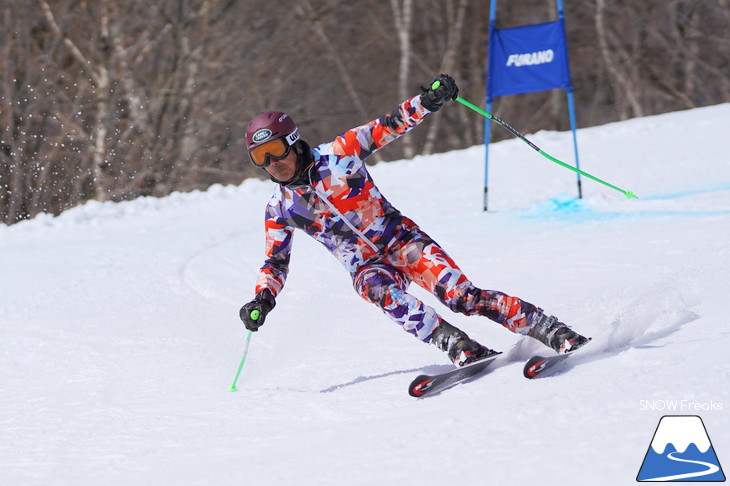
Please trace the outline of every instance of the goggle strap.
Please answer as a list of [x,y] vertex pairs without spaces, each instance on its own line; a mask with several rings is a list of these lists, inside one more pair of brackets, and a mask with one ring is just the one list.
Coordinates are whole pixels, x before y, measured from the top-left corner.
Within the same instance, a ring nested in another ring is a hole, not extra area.
[[286,136],[285,139],[288,145],[291,146],[295,143],[300,139],[299,131],[298,128],[291,133]]

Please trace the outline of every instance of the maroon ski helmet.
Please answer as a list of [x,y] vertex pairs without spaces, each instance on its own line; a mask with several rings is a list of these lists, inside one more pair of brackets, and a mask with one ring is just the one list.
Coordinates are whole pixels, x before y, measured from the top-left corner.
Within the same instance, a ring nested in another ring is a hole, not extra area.
[[284,138],[288,146],[292,146],[295,142],[299,140],[299,132],[297,126],[291,117],[285,113],[278,111],[268,111],[260,114],[253,118],[249,123],[246,130],[246,137],[247,149],[249,151],[257,146],[277,138]]

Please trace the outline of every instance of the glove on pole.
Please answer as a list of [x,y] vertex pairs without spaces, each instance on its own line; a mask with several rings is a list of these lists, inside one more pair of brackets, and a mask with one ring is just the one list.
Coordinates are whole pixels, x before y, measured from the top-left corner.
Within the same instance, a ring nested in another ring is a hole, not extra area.
[[253,331],[257,331],[264,322],[267,314],[273,309],[276,304],[274,297],[268,289],[264,289],[258,293],[252,301],[244,305],[240,310],[239,315],[249,332],[248,333],[244,349],[243,355],[232,385],[229,388],[230,391],[237,391],[236,385],[247,357],[247,353]]
[[250,302],[244,305],[240,310],[239,315],[245,326],[248,330],[256,332],[264,323],[266,317],[276,304],[275,298],[269,289],[264,289],[257,293],[254,299]]

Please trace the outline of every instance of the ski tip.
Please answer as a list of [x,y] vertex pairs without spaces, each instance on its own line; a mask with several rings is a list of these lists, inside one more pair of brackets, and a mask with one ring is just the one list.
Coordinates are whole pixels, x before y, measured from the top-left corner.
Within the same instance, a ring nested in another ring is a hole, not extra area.
[[547,363],[547,359],[541,356],[535,356],[526,363],[523,370],[523,374],[525,378],[532,379],[536,377],[545,367]]
[[409,388],[409,395],[418,398],[422,397],[428,390],[433,384],[434,378],[430,376],[426,375],[420,375],[415,379],[414,379]]

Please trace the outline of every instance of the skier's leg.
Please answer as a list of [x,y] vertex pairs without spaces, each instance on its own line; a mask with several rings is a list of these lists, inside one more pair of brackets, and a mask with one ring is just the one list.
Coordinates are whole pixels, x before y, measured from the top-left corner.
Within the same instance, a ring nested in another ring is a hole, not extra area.
[[531,318],[538,308],[530,303],[498,291],[479,289],[467,278],[458,266],[441,247],[423,232],[416,228],[411,230],[413,238],[400,249],[401,261],[407,262],[402,269],[404,274],[415,283],[430,292],[454,312],[470,315],[481,315],[497,322],[515,333],[525,334],[530,330]]
[[360,269],[353,279],[354,288],[363,299],[380,307],[383,312],[407,331],[423,341],[428,342],[439,323],[439,317],[433,309],[406,292],[409,282],[403,274],[392,266],[383,264],[371,264]]
[[414,239],[407,245],[416,247],[404,250],[411,255],[419,248],[421,255],[417,260],[411,256],[411,261],[405,274],[420,286],[431,292],[453,311],[467,315],[481,315],[497,322],[513,332],[530,336],[559,352],[566,352],[576,348],[588,341],[554,317],[545,315],[541,309],[528,302],[498,291],[479,289],[466,277],[456,264],[439,245],[420,230],[416,230]]
[[448,354],[453,363],[459,366],[481,359],[495,353],[471,339],[462,331],[449,324],[439,317],[433,309],[405,291],[409,282],[403,274],[392,266],[383,264],[372,264],[361,269],[354,277],[354,288],[365,300],[374,304],[381,308],[383,312],[407,331],[425,342],[429,342]]

